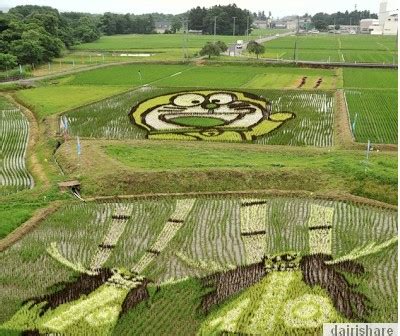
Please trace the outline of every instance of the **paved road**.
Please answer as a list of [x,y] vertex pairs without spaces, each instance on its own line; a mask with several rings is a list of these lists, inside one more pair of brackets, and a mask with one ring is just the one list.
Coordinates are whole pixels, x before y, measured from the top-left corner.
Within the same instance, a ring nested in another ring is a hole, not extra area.
[[[293,35],[296,33],[294,32],[286,32],[288,33],[284,33],[268,36],[263,37],[256,39],[254,40],[259,43],[263,43],[283,37]],[[225,54],[227,55],[236,56],[241,56],[243,49],[244,51],[247,47],[248,42],[244,42],[242,49],[238,49],[236,48],[236,44],[230,44],[228,50]]]

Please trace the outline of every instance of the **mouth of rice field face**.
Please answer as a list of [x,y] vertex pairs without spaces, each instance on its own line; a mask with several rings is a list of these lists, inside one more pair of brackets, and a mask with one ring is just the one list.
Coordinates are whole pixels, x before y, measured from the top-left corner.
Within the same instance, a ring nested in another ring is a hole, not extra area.
[[225,124],[225,121],[221,119],[212,117],[208,117],[180,116],[182,117],[177,117],[169,119],[169,121],[173,123],[181,126],[190,127],[198,127],[207,128],[212,127],[221,126]]

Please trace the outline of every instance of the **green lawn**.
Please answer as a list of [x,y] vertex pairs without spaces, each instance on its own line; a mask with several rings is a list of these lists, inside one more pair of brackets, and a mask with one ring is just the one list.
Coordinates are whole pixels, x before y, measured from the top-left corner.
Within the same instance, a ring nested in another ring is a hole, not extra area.
[[265,43],[266,50],[263,57],[293,60],[295,57],[299,60],[310,61],[339,62],[386,63],[397,63],[397,44],[394,36],[347,35],[324,34],[318,35],[296,36],[283,37]]

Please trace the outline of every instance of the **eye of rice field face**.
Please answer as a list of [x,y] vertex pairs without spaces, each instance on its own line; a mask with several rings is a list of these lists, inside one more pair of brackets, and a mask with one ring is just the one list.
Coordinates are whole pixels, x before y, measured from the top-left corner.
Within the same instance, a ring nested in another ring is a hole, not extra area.
[[233,95],[226,93],[221,93],[219,94],[213,94],[209,96],[208,100],[212,103],[222,105],[227,104],[233,101],[235,97]]
[[187,107],[196,106],[204,102],[205,98],[205,97],[199,94],[181,94],[183,95],[179,95],[172,100],[172,103],[177,106]]

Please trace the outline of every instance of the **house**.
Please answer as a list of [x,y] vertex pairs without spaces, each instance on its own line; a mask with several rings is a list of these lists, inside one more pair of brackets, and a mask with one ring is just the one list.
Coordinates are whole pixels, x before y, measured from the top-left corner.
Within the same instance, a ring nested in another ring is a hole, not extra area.
[[161,34],[165,33],[166,30],[171,30],[171,23],[168,21],[158,21],[156,22],[155,23],[155,30],[157,33],[161,33]]
[[370,34],[371,32],[370,27],[373,26],[379,26],[379,20],[377,19],[361,19],[360,22],[359,30],[361,34]]

